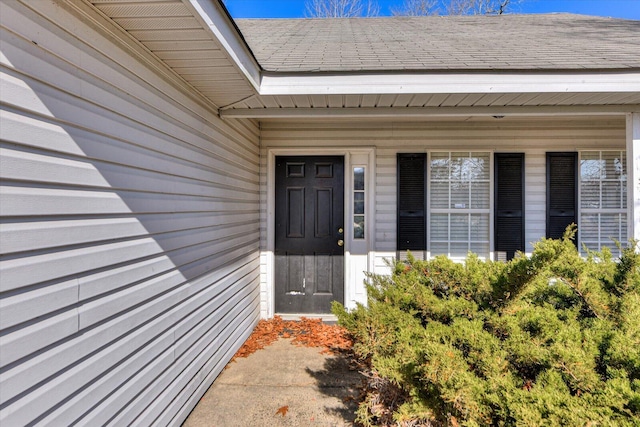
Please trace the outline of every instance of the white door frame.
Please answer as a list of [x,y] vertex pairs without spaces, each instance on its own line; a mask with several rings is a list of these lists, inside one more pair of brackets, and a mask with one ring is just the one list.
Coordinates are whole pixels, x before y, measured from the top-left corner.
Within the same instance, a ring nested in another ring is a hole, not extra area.
[[[360,253],[364,252],[367,256],[367,271],[373,271],[373,258],[371,252],[375,246],[375,230],[373,226],[375,210],[375,147],[338,148],[334,147],[325,148],[277,148],[267,149],[267,162],[266,237],[265,263],[266,269],[262,292],[267,298],[260,303],[266,305],[267,318],[272,318],[275,314],[274,254],[275,248],[275,162],[276,156],[344,156],[344,195],[345,199],[344,210],[345,238],[344,299],[343,304],[350,306],[352,301],[356,298],[356,283],[351,279],[353,275],[351,259],[351,251],[357,249]],[[354,242],[352,221],[347,220],[353,215],[353,193],[352,170],[353,166],[365,166],[367,170],[366,174],[365,227],[366,240]]]

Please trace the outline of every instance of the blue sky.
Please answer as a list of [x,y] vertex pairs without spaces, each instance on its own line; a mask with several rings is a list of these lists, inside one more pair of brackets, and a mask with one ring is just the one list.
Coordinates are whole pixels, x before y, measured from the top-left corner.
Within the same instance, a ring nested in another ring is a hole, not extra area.
[[[538,13],[565,12],[599,16],[604,16],[640,20],[640,0],[524,0],[512,8],[511,13]],[[305,0],[225,0],[225,4],[234,18],[257,18],[304,17]],[[402,5],[402,0],[378,0],[383,15],[389,14],[389,7]]]

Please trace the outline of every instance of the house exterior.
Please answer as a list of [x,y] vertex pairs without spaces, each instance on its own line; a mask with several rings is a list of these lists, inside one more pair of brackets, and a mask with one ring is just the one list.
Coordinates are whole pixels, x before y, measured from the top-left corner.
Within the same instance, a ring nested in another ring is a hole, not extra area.
[[578,244],[597,249],[615,240],[640,239],[640,22],[569,15],[319,20],[232,20],[218,0],[71,0],[31,1],[10,0],[0,3],[1,34],[0,191],[0,425],[179,425],[261,318],[277,314],[325,314],[332,299],[351,307],[365,300],[365,272],[386,272],[385,259],[405,256],[407,249],[420,258],[444,254],[459,260],[470,250],[488,259],[510,258],[516,250],[531,251],[531,242],[560,233],[569,222],[578,223]]

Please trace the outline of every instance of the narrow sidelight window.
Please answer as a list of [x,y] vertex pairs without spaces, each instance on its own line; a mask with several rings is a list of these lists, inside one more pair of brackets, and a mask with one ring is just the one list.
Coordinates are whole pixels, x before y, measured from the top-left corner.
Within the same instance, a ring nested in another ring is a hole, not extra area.
[[353,204],[353,239],[365,239],[365,181],[365,167],[359,166],[353,168]]

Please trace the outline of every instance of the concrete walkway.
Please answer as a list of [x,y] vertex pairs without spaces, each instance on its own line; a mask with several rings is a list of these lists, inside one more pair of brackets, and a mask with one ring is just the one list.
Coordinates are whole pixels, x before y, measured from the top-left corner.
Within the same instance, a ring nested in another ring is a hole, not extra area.
[[288,339],[281,338],[273,344],[245,358],[238,359],[227,367],[212,385],[184,423],[184,427],[271,426],[351,426],[357,406],[355,400],[362,377],[358,372],[350,370],[347,361],[341,356],[323,355],[320,348],[297,347]]

